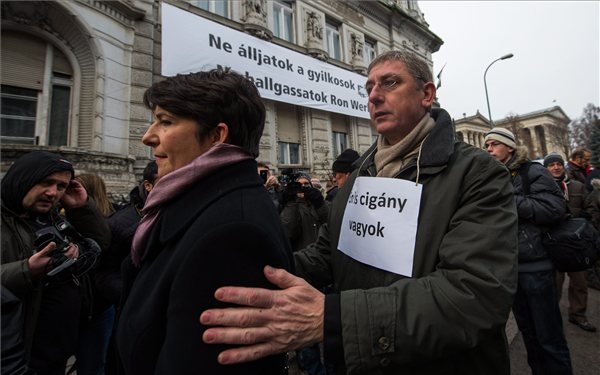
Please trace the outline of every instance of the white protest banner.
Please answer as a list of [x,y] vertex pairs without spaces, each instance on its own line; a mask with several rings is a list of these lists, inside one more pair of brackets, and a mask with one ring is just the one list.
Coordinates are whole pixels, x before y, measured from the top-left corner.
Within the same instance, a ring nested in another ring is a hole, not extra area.
[[392,178],[358,177],[355,181],[347,203],[343,218],[338,249],[347,255],[361,262],[383,270],[411,277],[412,275],[413,262],[422,186],[410,181]]
[[212,69],[219,65],[228,67],[250,78],[258,88],[261,96],[274,100],[368,119],[367,96],[364,86],[366,77],[334,66],[311,57],[306,56],[198,16],[162,1],[162,74],[168,76]]

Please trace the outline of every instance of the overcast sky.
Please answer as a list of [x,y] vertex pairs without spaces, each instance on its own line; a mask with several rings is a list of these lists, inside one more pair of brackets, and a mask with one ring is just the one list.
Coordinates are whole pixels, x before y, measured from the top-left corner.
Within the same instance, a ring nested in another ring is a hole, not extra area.
[[442,85],[438,91],[439,103],[455,118],[474,115],[478,109],[487,119],[488,115],[483,76],[486,68],[493,60],[512,52],[515,57],[496,62],[489,68],[486,78],[492,117],[497,120],[511,114],[524,114],[559,105],[571,119],[578,118],[588,102],[598,106],[600,101],[600,1],[430,1],[419,1],[419,6],[432,31],[444,41],[439,51],[433,54],[435,76],[446,63],[441,77]]

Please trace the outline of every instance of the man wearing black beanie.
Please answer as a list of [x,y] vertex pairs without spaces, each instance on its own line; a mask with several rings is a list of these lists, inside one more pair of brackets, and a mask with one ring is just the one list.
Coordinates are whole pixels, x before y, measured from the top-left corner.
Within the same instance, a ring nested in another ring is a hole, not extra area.
[[335,183],[334,187],[327,191],[327,195],[326,200],[331,202],[337,193],[338,189],[342,188],[351,172],[357,168],[353,163],[360,157],[357,151],[350,149],[346,149],[335,160],[332,165],[333,179]]
[[[62,223],[72,223],[75,229],[81,236],[81,241],[69,241],[61,251],[66,263],[76,265],[83,263],[72,262],[78,257],[85,260],[89,252],[96,253],[98,244],[105,249],[110,241],[109,229],[92,200],[88,200],[86,190],[74,179],[73,165],[59,155],[43,151],[33,151],[18,158],[3,177],[1,187],[1,269],[2,285],[15,295],[23,304],[22,357],[30,368],[41,374],[64,374],[67,360],[75,351],[78,333],[79,319],[82,314],[83,292],[82,280],[75,275],[60,279],[51,277],[55,256],[51,253],[57,248],[60,238],[53,236],[51,242],[36,246],[36,232],[45,231]],[[59,214],[59,206],[65,210],[66,219]],[[2,346],[2,354],[12,349]],[[70,272],[66,268],[64,274]]]
[[[584,184],[576,180],[569,178],[565,168],[565,162],[561,155],[557,153],[551,153],[544,158],[544,165],[548,170],[560,188],[565,197],[570,214],[574,217],[581,217],[585,212],[585,205],[587,193]],[[587,276],[587,271],[579,271],[577,272],[568,272],[569,277],[568,300],[569,298],[568,320],[582,329],[589,332],[596,332],[596,327],[588,321],[586,314],[588,297]],[[558,300],[560,301],[563,283],[565,278],[565,272],[557,272],[556,276],[557,284]]]

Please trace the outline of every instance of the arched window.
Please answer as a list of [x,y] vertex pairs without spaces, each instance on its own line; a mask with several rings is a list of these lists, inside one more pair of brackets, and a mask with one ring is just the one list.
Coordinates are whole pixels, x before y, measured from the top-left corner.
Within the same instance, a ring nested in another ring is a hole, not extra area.
[[57,47],[46,41],[29,34],[10,30],[3,30],[1,36],[1,48],[0,63],[2,67],[0,79],[0,144],[32,144],[56,146],[69,145],[73,84],[73,69],[66,56]]

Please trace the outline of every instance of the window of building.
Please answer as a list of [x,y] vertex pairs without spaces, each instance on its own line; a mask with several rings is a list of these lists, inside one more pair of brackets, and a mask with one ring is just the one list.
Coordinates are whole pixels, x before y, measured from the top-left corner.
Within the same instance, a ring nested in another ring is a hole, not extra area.
[[282,39],[286,40],[290,42],[294,42],[293,13],[292,5],[290,1],[275,0],[273,3],[273,31],[275,36]]
[[332,132],[333,154],[336,157],[343,151],[348,148],[347,145],[347,135],[346,133],[336,132]]
[[335,113],[330,114],[331,118],[332,136],[333,158],[337,157],[341,152],[348,148],[348,135],[347,137],[348,130],[346,118],[344,115]]
[[300,144],[296,143],[282,142],[278,142],[278,163],[286,165],[296,165],[300,164]]
[[222,16],[224,17],[228,17],[228,13],[229,9],[227,0],[191,0],[188,2],[197,7]]
[[326,23],[326,29],[327,51],[330,57],[339,60],[341,59],[341,42],[340,38],[339,25],[333,21],[327,18]]
[[35,127],[38,98],[38,91],[30,89],[4,85],[0,87],[0,139],[2,143],[31,144],[36,144],[35,133]]
[[298,123],[297,115],[295,106],[287,103],[277,102],[275,106],[276,114],[277,133],[278,143],[278,163],[286,165],[297,165],[301,164],[300,150],[301,136],[300,127]]
[[376,56],[376,42],[373,40],[365,37],[365,40],[363,48],[363,55],[364,63],[368,66],[370,63]]
[[[67,57],[57,48],[43,40],[28,34],[11,31],[3,31],[1,37],[2,52],[0,56],[2,68],[0,95],[0,142],[4,144],[33,144],[57,146],[69,145],[73,83],[73,71]],[[50,72],[49,78],[45,76],[44,72]]]

